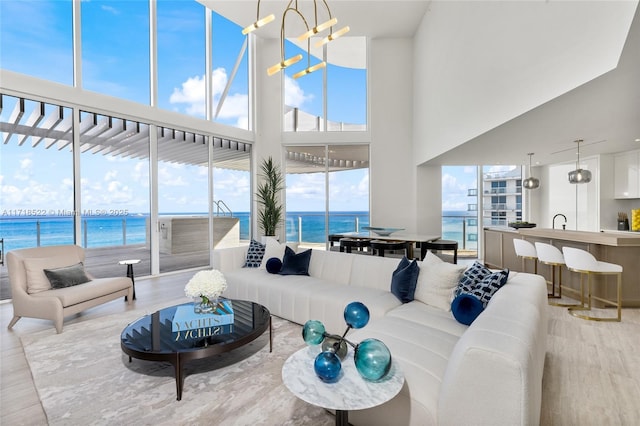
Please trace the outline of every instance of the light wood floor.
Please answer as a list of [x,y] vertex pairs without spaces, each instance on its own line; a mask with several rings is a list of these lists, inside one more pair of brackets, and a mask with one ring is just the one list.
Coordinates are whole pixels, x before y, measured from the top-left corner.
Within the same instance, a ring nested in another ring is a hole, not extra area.
[[[597,323],[581,320],[568,315],[565,308],[549,306],[549,337],[543,384],[543,398],[541,418],[543,425],[640,425],[640,309],[623,309],[623,323]],[[11,303],[0,304],[0,332],[1,354],[0,385],[1,389],[0,408],[0,425],[47,425],[47,420],[39,400],[19,338],[20,335],[54,327],[50,321],[22,318],[10,332],[6,327],[12,316]],[[192,276],[193,271],[160,277],[136,280],[137,301],[131,306],[119,300],[89,310],[66,320],[65,325],[111,314],[171,301],[183,296],[184,283]]]

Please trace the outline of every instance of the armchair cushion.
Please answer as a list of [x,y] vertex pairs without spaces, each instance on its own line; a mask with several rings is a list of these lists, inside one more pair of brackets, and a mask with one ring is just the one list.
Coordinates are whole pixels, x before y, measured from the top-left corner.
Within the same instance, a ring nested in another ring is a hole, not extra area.
[[50,283],[52,288],[56,289],[69,287],[88,282],[90,280],[85,272],[83,263],[81,262],[74,265],[53,269],[44,269],[44,272]]
[[51,269],[71,265],[75,263],[79,263],[81,260],[76,257],[75,259],[71,260],[69,255],[57,256],[37,258],[25,258],[23,261],[26,273],[27,289],[27,293],[32,294],[52,289],[51,284],[45,274],[44,269]]

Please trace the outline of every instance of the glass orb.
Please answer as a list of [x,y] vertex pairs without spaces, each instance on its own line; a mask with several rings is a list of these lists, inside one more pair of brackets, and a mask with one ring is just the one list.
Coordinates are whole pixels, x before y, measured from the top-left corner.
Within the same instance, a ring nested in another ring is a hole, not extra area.
[[351,302],[345,307],[344,314],[345,321],[347,325],[355,329],[358,329],[366,326],[369,320],[370,316],[368,308],[361,302]]
[[325,328],[322,322],[315,320],[308,320],[305,324],[302,330],[302,336],[305,342],[309,345],[316,345],[322,343],[324,338]]
[[339,378],[341,370],[341,362],[337,355],[330,351],[324,351],[317,356],[314,362],[314,369],[316,374],[323,382],[330,383],[336,382]]
[[390,371],[391,365],[391,355],[389,350],[385,344],[381,341],[373,338],[369,338],[364,340],[357,345],[355,350],[354,357],[355,364],[358,371],[363,378],[372,381],[377,381],[383,378]]

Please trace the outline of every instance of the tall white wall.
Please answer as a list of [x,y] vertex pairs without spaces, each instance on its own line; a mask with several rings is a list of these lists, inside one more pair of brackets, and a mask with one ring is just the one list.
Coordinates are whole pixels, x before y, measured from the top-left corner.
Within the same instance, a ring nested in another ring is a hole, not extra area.
[[[614,68],[617,64],[635,8],[636,2],[608,2],[580,1],[576,2],[438,1],[431,3],[415,36],[415,115],[415,160],[417,164],[425,162],[579,86]],[[612,27],[624,30],[611,31]],[[621,46],[611,50],[611,45]]]
[[402,227],[412,232],[416,231],[416,170],[412,155],[413,132],[412,128],[413,76],[413,48],[411,39],[397,38],[399,39],[370,39],[369,78],[370,94],[371,163],[370,172],[371,202],[371,225],[376,226]]

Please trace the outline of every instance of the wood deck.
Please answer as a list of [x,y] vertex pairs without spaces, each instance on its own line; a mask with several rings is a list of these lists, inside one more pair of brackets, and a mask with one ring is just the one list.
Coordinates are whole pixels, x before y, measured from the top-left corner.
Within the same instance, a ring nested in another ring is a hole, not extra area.
[[[126,266],[117,263],[122,260],[138,259],[142,261],[134,266],[134,277],[151,276],[150,250],[143,244],[135,244],[137,245],[116,246],[86,249],[85,269],[92,275],[97,278],[109,277],[121,275],[126,276]],[[170,272],[200,267],[205,267],[209,265],[209,250],[177,254],[160,254],[160,273]],[[0,267],[0,300],[11,299],[11,293],[6,262]]]

